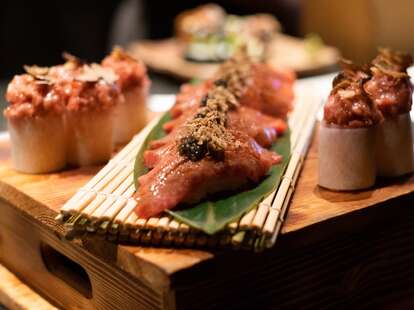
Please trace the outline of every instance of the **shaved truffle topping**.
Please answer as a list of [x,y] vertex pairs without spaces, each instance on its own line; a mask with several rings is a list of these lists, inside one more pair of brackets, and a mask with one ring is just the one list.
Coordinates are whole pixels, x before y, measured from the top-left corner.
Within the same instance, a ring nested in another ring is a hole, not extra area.
[[402,53],[393,52],[388,49],[381,49],[377,57],[372,62],[371,68],[372,78],[363,86],[366,92],[385,117],[392,117],[401,114],[407,113],[411,110],[412,100],[412,85],[409,77],[407,73],[407,67],[412,64],[412,59],[410,55]]
[[234,143],[233,137],[226,129],[228,111],[239,107],[239,99],[243,91],[251,64],[247,56],[241,55],[228,61],[220,70],[211,90],[200,100],[200,106],[193,119],[186,123],[181,132],[178,136],[179,150],[181,156],[185,156],[192,161],[196,161],[208,156],[216,160],[223,160],[224,152],[229,143]]
[[4,114],[7,118],[11,118],[15,119],[25,117],[31,117],[50,112],[57,113],[61,113],[66,109],[71,111],[83,109],[91,109],[105,108],[111,106],[123,98],[117,84],[118,77],[111,68],[105,68],[97,64],[86,64],[79,59],[66,53],[64,56],[67,60],[66,64],[51,67],[25,66],[26,74],[20,75],[16,75],[10,83],[6,93],[6,99],[10,105],[5,109]]
[[146,72],[146,68],[144,64],[136,59],[132,57],[125,52],[120,48],[116,47],[109,56],[106,57],[102,62],[102,67],[113,69],[115,73],[119,78],[116,82],[123,92],[124,91],[134,87],[149,87],[149,81]]
[[326,124],[339,126],[346,128],[355,128],[368,127],[377,124],[382,120],[382,116],[365,91],[363,85],[369,79],[369,75],[365,72],[364,68],[358,67],[348,62],[342,63],[343,70],[334,80],[333,85],[333,89],[324,108],[324,120]]
[[242,50],[232,58],[230,59],[220,67],[215,83],[217,85],[225,86],[236,97],[240,99],[244,91],[251,73],[251,69],[253,64],[247,53],[246,49]]
[[6,93],[6,99],[10,104],[4,111],[4,116],[10,119],[14,119],[26,117],[32,117],[49,112],[56,113],[61,113],[65,107],[62,99],[59,93],[55,91],[47,81],[37,79],[31,75],[27,74],[15,76],[8,86]]
[[210,90],[204,100],[203,106],[199,108],[194,118],[185,125],[179,137],[179,149],[180,155],[184,156],[193,161],[202,160],[206,155],[218,160],[223,159],[224,151],[228,144],[232,142],[232,137],[225,128],[227,121],[227,112],[231,109],[237,107],[238,103],[236,97],[227,89],[223,86],[219,85]]

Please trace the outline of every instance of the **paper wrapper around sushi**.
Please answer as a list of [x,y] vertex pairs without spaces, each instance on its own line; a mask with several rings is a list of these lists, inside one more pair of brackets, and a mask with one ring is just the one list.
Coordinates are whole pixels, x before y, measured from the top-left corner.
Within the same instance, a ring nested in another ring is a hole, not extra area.
[[12,143],[11,155],[13,165],[17,171],[27,173],[45,173],[62,169],[66,164],[66,137],[61,115],[50,113],[41,116],[30,118],[8,119],[8,129]]
[[395,177],[407,174],[414,171],[413,147],[412,126],[410,115],[408,112],[392,118],[387,118],[378,126],[377,135],[376,162],[377,160],[377,175],[385,177]]
[[367,128],[343,128],[331,127],[323,123],[320,128],[319,139],[319,185],[332,190],[344,191],[365,189],[374,185],[376,176],[375,147],[376,127],[372,126]]
[[119,103],[116,107],[114,122],[114,144],[123,144],[129,142],[135,134],[145,126],[147,117],[146,112],[146,103],[147,91],[138,87],[130,90],[124,93],[125,101]]
[[84,166],[100,164],[109,160],[113,150],[113,118],[115,106],[105,109],[82,111],[71,111],[66,114],[66,122],[68,138],[67,155],[67,162],[72,165],[77,166]]

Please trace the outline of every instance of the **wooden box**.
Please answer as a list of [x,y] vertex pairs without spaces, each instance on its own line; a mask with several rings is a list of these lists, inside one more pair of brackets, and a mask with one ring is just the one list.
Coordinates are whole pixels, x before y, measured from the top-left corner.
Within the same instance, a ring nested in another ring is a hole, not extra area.
[[306,161],[281,235],[275,248],[259,253],[223,250],[136,247],[114,244],[95,236],[87,236],[80,240],[65,240],[65,227],[56,223],[54,219],[63,203],[97,171],[100,167],[65,171],[61,173],[35,176],[19,174],[11,169],[9,161],[9,145],[6,139],[0,146],[0,262],[36,291],[56,306],[72,309],[189,309],[300,308],[361,308],[383,306],[406,307],[414,305],[414,210],[413,205],[414,177],[408,177],[392,184],[380,184],[377,189],[356,193],[341,194],[324,191],[316,186],[316,143],[312,146]]

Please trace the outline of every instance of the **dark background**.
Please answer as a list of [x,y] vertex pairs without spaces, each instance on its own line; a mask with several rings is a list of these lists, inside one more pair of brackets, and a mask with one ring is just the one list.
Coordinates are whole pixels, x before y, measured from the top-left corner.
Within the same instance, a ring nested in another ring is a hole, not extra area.
[[[44,1],[3,0],[0,5],[0,78],[8,78],[22,71],[22,64],[52,65],[61,62],[61,51],[67,51],[90,61],[99,61],[111,49],[113,44],[126,45],[130,40],[146,38],[156,39],[171,36],[173,32],[173,19],[181,11],[209,1],[188,0],[184,1],[138,0],[111,1],[87,0],[57,1],[48,0]],[[243,15],[259,12],[271,12],[281,21],[285,32],[292,34],[298,34],[298,6],[299,0],[267,0],[245,1],[228,0],[215,2],[221,5],[230,13]]]
[[[99,62],[112,48],[116,44],[126,47],[131,41],[142,39],[156,39],[168,37],[173,34],[173,27],[174,17],[182,11],[210,1],[187,0],[183,1],[148,0],[75,0],[67,1],[45,0],[40,1],[18,0],[2,0],[0,4],[0,110],[6,107],[4,96],[8,83],[13,76],[23,72],[23,65],[30,65],[51,66],[62,62],[61,52],[67,51],[86,60]],[[299,0],[226,0],[216,2],[225,8],[228,13],[242,15],[263,12],[272,13],[279,19],[285,32],[294,35],[299,33]],[[152,82],[151,93],[174,93],[178,90],[180,82],[169,77],[149,72]],[[4,119],[0,116],[0,130],[6,129]]]

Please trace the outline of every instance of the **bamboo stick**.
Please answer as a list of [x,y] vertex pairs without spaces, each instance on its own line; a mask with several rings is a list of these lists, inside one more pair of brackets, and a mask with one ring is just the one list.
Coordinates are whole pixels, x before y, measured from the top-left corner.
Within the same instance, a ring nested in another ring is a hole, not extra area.
[[137,216],[137,218],[134,224],[134,228],[141,229],[141,230],[145,228],[146,227],[147,219],[139,218]]
[[113,223],[112,221],[111,224],[108,229],[108,232],[111,234],[116,234],[120,233],[121,229],[121,225]]
[[[248,212],[244,215],[240,221],[240,224],[237,222],[230,223],[228,226],[229,233],[234,233],[238,225],[242,229],[249,229],[252,223],[253,227],[257,229],[261,227],[263,224],[267,214],[267,211],[273,199],[274,195],[270,194],[267,198],[265,198],[266,203],[264,202],[257,207]],[[290,122],[290,126],[292,126],[296,131],[300,131],[299,124],[301,128],[302,124],[301,120],[306,117],[307,110],[300,109],[296,109],[294,114],[293,112],[292,115],[293,119]],[[295,135],[291,144],[296,145],[296,139],[297,135]],[[251,222],[255,219],[254,223]],[[299,111],[303,111],[300,114]],[[255,214],[258,212],[258,215]]]
[[[310,142],[314,127],[316,118],[316,112],[320,105],[316,105],[312,111],[313,112],[309,118],[306,125],[305,130],[305,134],[303,134],[298,145],[298,147],[293,154],[290,161],[284,177],[282,180],[279,190],[276,195],[272,207],[274,209],[280,210],[283,205],[287,205],[286,200],[288,193],[288,191],[292,190],[297,178],[293,179],[294,175],[298,176],[300,168],[307,151]],[[272,235],[271,240],[275,240],[278,233],[276,229],[278,217],[276,218],[277,212],[273,212],[271,217],[269,216],[264,228],[263,233]]]
[[[68,221],[74,224],[78,223],[82,230],[86,227],[99,233],[111,233],[110,238],[129,238],[135,242],[159,244],[169,244],[173,242],[177,245],[218,246],[224,246],[231,244],[234,248],[247,247],[258,247],[262,246],[261,240],[250,229],[265,233],[267,237],[266,247],[276,238],[287,209],[288,201],[293,192],[293,184],[297,178],[303,158],[302,148],[307,148],[306,143],[309,139],[308,134],[312,118],[312,127],[314,122],[314,105],[302,100],[302,105],[291,114],[289,121],[292,130],[291,134],[292,156],[278,190],[267,197],[255,208],[243,215],[240,220],[227,225],[227,230],[220,235],[211,237],[193,230],[186,224],[178,222],[168,216],[158,217],[153,217],[147,220],[138,218],[134,212],[137,202],[132,197],[135,191],[133,176],[133,161],[139,148],[145,140],[150,128],[138,135],[93,178],[82,188],[75,195],[62,209],[62,218],[71,214],[82,214],[84,217],[75,217]],[[281,201],[275,205],[276,200]]]
[[131,212],[127,219],[124,223],[124,225],[127,227],[125,228],[131,229],[133,225],[134,227],[136,220],[137,222],[138,217],[137,216],[134,212]]
[[134,210],[137,204],[136,200],[134,199],[128,199],[126,205],[122,209],[116,216],[114,222],[118,224],[122,224],[126,222],[130,215]]
[[130,164],[131,167],[128,167],[131,169],[125,168],[122,170],[120,172],[111,182],[104,187],[102,191],[103,193],[107,193],[109,194],[114,192],[124,181],[132,172],[132,168],[133,164]]
[[179,232],[183,233],[187,233],[191,230],[190,229],[189,225],[182,223],[181,223],[178,229],[179,231]]
[[307,113],[310,109],[309,105],[305,105],[305,106],[301,112],[300,115],[298,122],[298,124],[296,128],[294,127],[291,133],[291,147],[294,148],[298,139],[299,135],[301,134],[302,130],[301,130],[306,122],[307,117],[308,119],[308,115]]
[[168,231],[169,225],[170,220],[172,220],[167,216],[163,216],[165,217],[160,218],[160,220],[159,220],[157,229],[163,231]]
[[102,203],[90,214],[89,215],[90,220],[95,221],[100,220],[104,220],[104,218],[103,217],[106,212],[114,203],[117,197],[105,195],[104,193],[100,193],[97,195],[103,195],[104,199]]
[[71,198],[71,199],[67,201],[60,211],[64,216],[67,215],[71,214],[73,211],[78,209],[77,205],[76,207],[76,202],[80,199],[87,193],[90,192],[82,188]]
[[[276,194],[277,188],[263,200],[255,210],[256,214],[254,215],[253,219],[250,219],[251,214],[246,214],[244,220],[242,219],[244,229],[251,228],[257,230],[261,229],[264,224],[271,204]],[[313,112],[312,111],[313,105],[308,104],[302,109],[296,109],[296,111],[301,111],[295,114],[295,120],[293,124],[296,126],[292,128],[291,138],[291,147],[293,151],[295,149],[298,142],[298,135],[306,125],[305,121],[309,116],[309,111]]]
[[250,226],[252,222],[254,217],[255,217],[257,211],[257,207],[256,207],[245,214],[240,221],[240,225],[239,226],[241,230],[248,229]]
[[84,195],[88,193],[87,189],[88,190],[93,189],[100,190],[96,188],[98,183],[107,176],[107,174],[113,171],[113,167],[119,162],[125,158],[137,149],[139,145],[143,143],[150,130],[155,126],[161,117],[160,116],[151,121],[141,132],[134,137],[130,143],[125,147],[112,159],[107,163],[103,169],[102,169],[85,185],[62,207],[61,212],[65,213],[69,209],[73,209],[73,204],[76,204]]
[[126,199],[122,197],[116,197],[114,202],[111,206],[111,207],[107,209],[105,213],[103,214],[103,218],[109,220],[113,221],[116,216],[124,207],[127,203],[127,199]]
[[66,203],[61,209],[61,212],[65,214],[70,210],[77,209],[75,206],[82,197],[86,194],[92,189],[96,187],[99,182],[110,173],[118,161],[122,160],[124,158],[135,148],[137,144],[144,141],[145,135],[146,132],[143,131],[138,135],[122,150],[112,159],[108,162],[106,166],[102,169],[85,185],[69,200]]
[[98,191],[100,191],[106,186],[122,171],[123,167],[124,166],[119,166],[117,165],[104,177],[93,187],[93,190]]
[[74,215],[72,214],[77,214],[85,208],[96,196],[96,192],[88,191],[83,191],[80,195],[80,200],[76,202],[78,203],[68,204],[65,209],[61,212],[64,214],[69,214]]
[[255,231],[246,231],[243,239],[241,244],[240,245],[241,248],[245,250],[250,250],[254,248],[254,245],[257,238],[256,237],[257,235]]
[[179,224],[176,220],[172,220],[169,224],[169,229],[171,232],[175,232],[178,231],[178,230],[180,223]]
[[231,237],[231,244],[234,249],[239,249],[243,241],[246,234],[246,231],[240,231]]
[[94,196],[95,198],[79,213],[88,218],[89,218],[96,209],[97,208],[105,201],[106,197],[107,196],[101,193],[99,193]]
[[119,196],[121,196],[132,184],[133,186],[133,173],[131,172],[125,180],[121,183],[119,187],[114,190],[113,194]]
[[135,192],[135,185],[133,184],[131,184],[128,188],[122,195],[122,197],[127,198],[132,198],[132,196]]
[[89,218],[82,216],[81,217],[75,224],[75,229],[79,231],[85,231],[87,228],[91,223],[89,219]]
[[227,232],[230,234],[234,234],[237,230],[239,226],[239,221],[234,221],[236,222],[229,223],[227,226]]
[[261,229],[265,221],[270,207],[273,199],[273,195],[270,195],[264,199],[259,205],[256,213],[251,224],[251,226],[254,230],[258,230]]
[[148,229],[152,230],[156,230],[158,227],[159,218],[157,217],[151,217],[151,219],[150,217],[146,223],[146,226],[144,226]]

